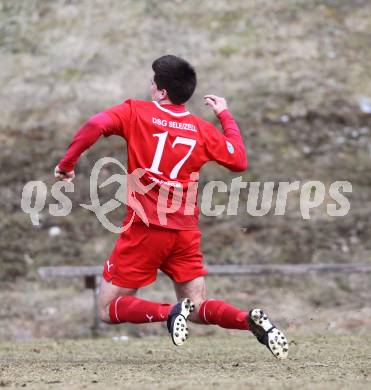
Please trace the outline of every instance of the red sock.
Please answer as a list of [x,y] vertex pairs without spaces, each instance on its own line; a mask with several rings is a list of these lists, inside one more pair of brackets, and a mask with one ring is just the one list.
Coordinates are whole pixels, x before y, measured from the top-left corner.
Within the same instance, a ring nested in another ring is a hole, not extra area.
[[246,319],[248,313],[246,311],[242,311],[230,305],[223,301],[219,300],[206,300],[200,305],[199,315],[202,321],[206,324],[215,324],[228,329],[237,329],[250,330],[248,323]]
[[125,322],[136,323],[161,322],[166,321],[173,305],[148,301],[132,296],[120,296],[111,302],[109,310],[110,319],[112,323],[121,323]]

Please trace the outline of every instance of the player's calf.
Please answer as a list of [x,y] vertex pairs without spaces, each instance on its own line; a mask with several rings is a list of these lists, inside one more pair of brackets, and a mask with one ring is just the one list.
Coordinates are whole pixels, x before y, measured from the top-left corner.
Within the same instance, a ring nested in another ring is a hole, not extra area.
[[257,337],[258,341],[267,346],[274,356],[280,359],[286,359],[288,352],[288,343],[286,338],[282,332],[274,325],[269,320],[266,314],[261,309],[255,309],[248,312],[241,310],[221,300],[205,300],[201,305],[199,311],[199,315],[203,323],[207,325],[218,325],[224,328],[231,329],[249,330]]

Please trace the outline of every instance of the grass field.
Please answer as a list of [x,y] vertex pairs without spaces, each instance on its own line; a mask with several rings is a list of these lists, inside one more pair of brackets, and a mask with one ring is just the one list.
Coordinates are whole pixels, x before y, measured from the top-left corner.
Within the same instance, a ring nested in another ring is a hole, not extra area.
[[108,339],[21,342],[0,344],[0,387],[25,387],[29,389],[150,389],[218,388],[239,389],[253,388],[266,389],[276,388],[327,389],[347,389],[353,387],[359,389],[371,389],[371,335],[359,336],[327,335],[291,337],[291,354],[289,359],[283,362],[275,360],[268,352],[251,337],[245,335],[224,337],[195,337],[182,347],[178,348],[173,347],[169,340],[162,337],[151,337],[143,339],[131,339],[127,341],[116,341]]

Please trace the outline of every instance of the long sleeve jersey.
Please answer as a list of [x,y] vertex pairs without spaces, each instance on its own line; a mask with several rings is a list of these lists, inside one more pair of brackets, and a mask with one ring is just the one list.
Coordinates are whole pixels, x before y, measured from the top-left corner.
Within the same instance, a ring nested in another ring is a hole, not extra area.
[[[139,172],[134,179],[137,183],[132,186],[128,185],[128,190],[131,194],[128,199],[135,199],[135,203],[128,201],[128,210],[127,221],[134,216],[134,221],[143,220],[147,223],[180,230],[190,230],[197,229],[199,212],[198,207],[188,207],[189,200],[197,197],[188,194],[197,187],[197,174],[205,162],[214,161],[235,172],[247,170],[247,159],[242,137],[235,121],[229,110],[225,110],[218,115],[224,134],[212,124],[188,112],[184,105],[175,105],[171,104],[161,105],[156,102],[135,100],[126,101],[92,117],[82,126],[73,139],[65,155],[58,165],[63,172],[72,171],[80,155],[102,136],[118,135],[126,140],[128,159],[128,175]],[[137,191],[133,196],[134,187],[138,187],[138,180],[143,190]],[[138,202],[140,206],[140,210],[135,206]],[[162,219],[163,213],[168,215]]]

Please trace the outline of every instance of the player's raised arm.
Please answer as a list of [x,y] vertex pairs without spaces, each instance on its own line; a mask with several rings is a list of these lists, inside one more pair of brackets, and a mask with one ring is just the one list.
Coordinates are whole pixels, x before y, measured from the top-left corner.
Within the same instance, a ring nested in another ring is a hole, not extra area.
[[124,124],[130,120],[130,104],[126,102],[124,103],[113,107],[104,112],[102,112],[93,116],[78,130],[69,146],[67,151],[56,167],[54,172],[55,178],[59,180],[70,181],[74,180],[74,168],[81,154],[94,144],[102,136],[118,135],[127,138],[124,129]]
[[207,151],[211,160],[215,161],[233,171],[243,171],[247,169],[248,164],[246,152],[240,131],[232,115],[228,109],[226,101],[224,98],[213,95],[207,95],[203,98],[205,99],[205,104],[211,107],[218,118],[219,119],[224,132],[223,134],[213,126],[210,126],[209,133],[205,134],[206,140],[205,140]]

